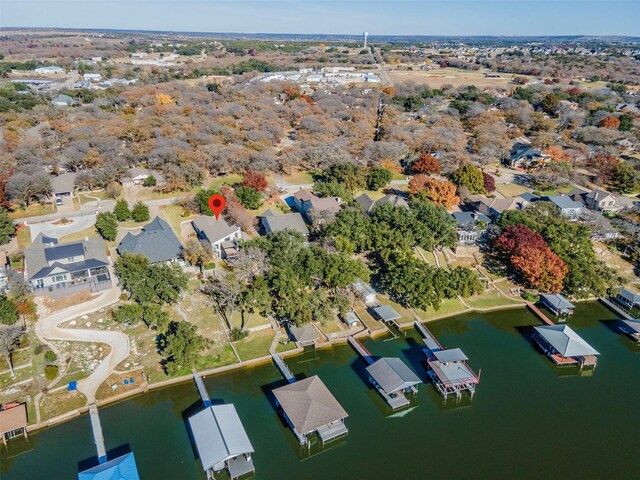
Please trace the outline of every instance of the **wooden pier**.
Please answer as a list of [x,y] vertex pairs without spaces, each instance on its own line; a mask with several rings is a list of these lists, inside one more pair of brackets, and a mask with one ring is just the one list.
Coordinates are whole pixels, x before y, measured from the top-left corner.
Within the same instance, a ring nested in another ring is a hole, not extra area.
[[92,403],[89,407],[89,411],[92,429],[98,455],[98,459],[100,464],[106,463],[107,459],[107,454],[106,450],[100,421],[97,407],[95,403]]
[[280,355],[273,353],[272,358],[274,362],[282,374],[285,378],[290,384],[296,382],[296,378],[290,370]]
[[605,297],[600,297],[598,300],[604,304],[618,315],[624,319],[627,320],[633,320],[631,321],[637,320],[637,319],[633,317],[628,313],[623,310]]
[[356,351],[363,359],[369,365],[373,364],[373,358],[371,354],[364,346],[361,342],[352,336],[348,336],[348,341],[351,345]]
[[549,325],[555,325],[545,314],[532,303],[530,302],[526,302],[527,307],[541,320],[546,324]]
[[196,385],[205,408],[207,408],[212,405],[209,394],[207,390],[199,373],[197,370],[193,369],[193,375]]
[[426,348],[430,351],[433,352],[441,350],[444,350],[444,348],[425,326],[419,321],[415,321],[414,324],[415,327],[421,335]]

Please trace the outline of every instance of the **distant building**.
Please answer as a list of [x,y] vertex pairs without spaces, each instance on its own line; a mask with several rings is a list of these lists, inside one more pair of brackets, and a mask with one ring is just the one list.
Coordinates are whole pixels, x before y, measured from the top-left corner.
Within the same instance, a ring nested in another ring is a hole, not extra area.
[[159,171],[142,168],[131,168],[127,171],[127,175],[120,180],[121,184],[126,187],[130,187],[136,185],[140,185],[144,184],[145,180],[150,177],[155,178],[157,186],[161,186],[166,184],[166,179]]
[[215,220],[216,217],[201,215],[191,222],[194,229],[199,239],[209,244],[215,256],[225,259],[225,249],[223,249],[225,242],[229,242],[236,246],[242,235],[241,228],[237,225],[232,226],[228,225],[224,219]]
[[61,74],[65,72],[64,68],[57,66],[42,66],[44,67],[39,67],[34,70],[35,73],[39,75]]
[[371,212],[375,205],[386,203],[390,203],[394,206],[406,208],[409,206],[405,199],[397,195],[391,194],[386,195],[378,200],[373,200],[368,194],[364,193],[355,199],[356,203],[367,213]]
[[60,94],[51,101],[51,103],[55,106],[72,106],[76,104],[76,100],[71,97],[67,95],[61,94]]
[[101,238],[88,238],[82,241],[59,244],[57,239],[39,234],[30,247],[25,250],[25,263],[24,274],[25,278],[36,294],[51,294],[56,297],[89,290],[95,292],[112,288],[106,244]]
[[259,217],[261,226],[265,234],[290,229],[300,233],[307,237],[309,233],[308,229],[301,214],[300,213],[276,214],[271,210],[267,210],[263,215]]
[[619,292],[615,298],[616,301],[622,305],[630,309],[637,306],[640,306],[640,294],[631,290],[627,288],[622,288]]
[[325,220],[333,218],[340,210],[341,202],[340,197],[330,197],[322,198],[318,197],[309,190],[301,189],[292,196],[295,208],[306,217],[309,222],[316,220]]
[[496,220],[504,211],[519,210],[529,205],[529,202],[520,196],[518,197],[511,197],[502,199],[498,198],[492,198],[481,195],[468,195],[465,201],[473,210],[490,218]]
[[530,146],[526,144],[516,143],[513,147],[509,155],[504,162],[506,165],[512,168],[531,168],[543,166],[549,163],[551,159],[548,155],[544,154],[539,150],[531,148]]
[[144,226],[139,234],[135,235],[131,233],[127,233],[117,248],[119,254],[129,253],[134,254],[141,254],[148,258],[151,263],[177,261],[182,255],[182,245],[177,237],[167,222],[156,216],[150,223]]
[[84,74],[83,75],[83,79],[87,81],[95,82],[99,82],[100,81],[102,77],[100,73],[86,73]]

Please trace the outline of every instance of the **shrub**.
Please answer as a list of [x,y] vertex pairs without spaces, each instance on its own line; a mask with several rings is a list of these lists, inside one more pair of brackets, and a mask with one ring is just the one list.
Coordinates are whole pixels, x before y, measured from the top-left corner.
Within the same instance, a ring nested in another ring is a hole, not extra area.
[[50,381],[54,380],[58,375],[59,369],[57,365],[47,365],[44,370],[45,374],[45,378]]
[[247,337],[248,333],[247,332],[236,327],[237,328],[233,328],[230,332],[230,338],[232,342],[236,342],[241,340]]
[[149,209],[147,205],[140,201],[136,202],[136,203],[131,211],[131,215],[132,219],[136,222],[143,222],[148,221],[150,216],[149,213]]
[[115,214],[108,212],[104,212],[102,213],[98,213],[95,226],[99,234],[106,240],[112,241],[116,239],[117,233],[118,222]]
[[255,210],[259,208],[261,204],[261,196],[259,192],[250,187],[240,186],[235,191],[237,197],[242,205],[246,208],[250,210]]
[[47,362],[52,363],[56,361],[57,359],[57,355],[51,350],[47,350],[44,355],[44,358]]
[[145,179],[143,183],[143,186],[148,187],[153,187],[157,185],[157,181],[155,177],[152,175],[151,175]]

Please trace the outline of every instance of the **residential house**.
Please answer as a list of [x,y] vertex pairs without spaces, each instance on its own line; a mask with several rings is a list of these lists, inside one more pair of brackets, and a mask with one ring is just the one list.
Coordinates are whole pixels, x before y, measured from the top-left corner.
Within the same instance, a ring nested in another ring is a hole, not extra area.
[[340,210],[341,201],[339,197],[333,197],[319,198],[310,191],[305,189],[301,189],[291,196],[295,207],[300,213],[306,217],[309,222],[316,220],[320,221],[333,218]]
[[371,212],[375,205],[386,203],[390,203],[394,206],[408,208],[408,204],[405,199],[397,195],[393,194],[389,194],[377,200],[373,200],[368,194],[364,193],[355,199],[356,203],[367,213]]
[[367,305],[372,305],[378,303],[377,298],[377,294],[375,290],[369,284],[358,278],[352,285],[354,291],[359,298]]
[[54,296],[61,296],[88,290],[95,292],[112,288],[106,245],[101,238],[89,238],[79,241],[60,244],[57,239],[39,234],[31,246],[26,249],[24,253],[25,262],[24,273],[25,278],[36,294],[50,294]]
[[630,309],[636,306],[640,306],[640,294],[630,289],[626,288],[622,288],[617,295],[615,299],[618,303]]
[[64,68],[57,66],[42,66],[44,67],[39,67],[35,69],[34,68],[34,73],[39,75],[43,75],[60,74],[65,72]]
[[120,181],[122,185],[126,187],[130,187],[136,185],[143,185],[146,179],[152,176],[156,181],[156,185],[160,186],[166,184],[166,179],[159,171],[142,168],[130,168],[127,172],[126,176],[122,177]]
[[525,192],[517,196],[523,199],[529,203],[532,203],[539,200],[541,198],[533,193]]
[[588,193],[585,198],[586,204],[589,209],[601,212],[606,211],[614,211],[618,209],[616,205],[616,200],[614,196],[610,193],[604,190],[600,189],[595,189]]
[[51,101],[52,105],[57,106],[72,106],[76,104],[76,102],[73,98],[69,96],[64,94],[60,94]]
[[268,210],[260,217],[260,224],[265,234],[290,229],[300,233],[307,237],[309,233],[308,229],[301,214],[300,213],[276,214],[272,210]]
[[553,195],[551,196],[546,196],[541,198],[542,201],[548,201],[554,204],[562,214],[567,216],[573,219],[575,219],[583,212],[584,208],[582,204],[577,202],[573,200],[569,196],[565,195]]
[[230,226],[225,220],[221,218],[217,220],[211,216],[201,215],[191,222],[194,229],[199,239],[207,243],[211,248],[215,256],[225,259],[227,255],[226,252],[231,251],[233,246],[237,249],[237,245],[242,236],[241,228],[237,225]]
[[100,81],[102,77],[100,73],[86,73],[84,74],[83,75],[83,79],[86,81],[94,82],[98,82]]
[[144,226],[139,234],[127,233],[116,249],[121,256],[125,253],[137,254],[141,254],[148,258],[151,263],[176,261],[181,257],[183,247],[179,240],[167,222],[156,216],[150,223]]
[[70,197],[74,195],[75,187],[75,182],[77,173],[73,172],[67,172],[56,176],[52,176],[50,181],[51,185],[51,190],[52,194],[56,197]]
[[505,164],[511,168],[532,168],[546,165],[551,160],[549,156],[536,149],[531,148],[529,145],[517,143],[515,143],[508,157],[504,161]]
[[491,223],[491,219],[484,214],[476,212],[456,212],[451,215],[456,221],[458,225],[458,245],[472,245],[476,243],[482,234],[486,230],[486,226]]
[[519,210],[529,205],[528,201],[521,197],[512,197],[501,199],[487,197],[483,195],[470,195],[466,197],[466,202],[474,211],[487,216],[493,220],[496,220],[502,212],[509,210]]

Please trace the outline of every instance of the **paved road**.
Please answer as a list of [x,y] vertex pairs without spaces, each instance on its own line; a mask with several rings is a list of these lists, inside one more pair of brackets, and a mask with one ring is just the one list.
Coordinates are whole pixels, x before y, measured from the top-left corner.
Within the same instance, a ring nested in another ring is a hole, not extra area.
[[95,224],[96,220],[96,216],[92,214],[74,218],[73,218],[70,224],[57,225],[50,221],[30,224],[31,241],[33,242],[38,235],[38,234],[42,233],[47,236],[58,238],[87,229]]
[[89,404],[95,402],[95,395],[99,387],[112,373],[116,366],[126,359],[130,352],[129,337],[120,331],[99,330],[76,328],[60,328],[58,325],[104,308],[118,301],[121,293],[120,287],[116,287],[101,294],[96,298],[88,302],[68,308],[47,316],[41,315],[36,325],[35,331],[40,340],[47,342],[47,340],[68,341],[74,341],[106,344],[110,346],[110,352],[99,364],[90,376],[78,382],[78,390],[85,395]]

